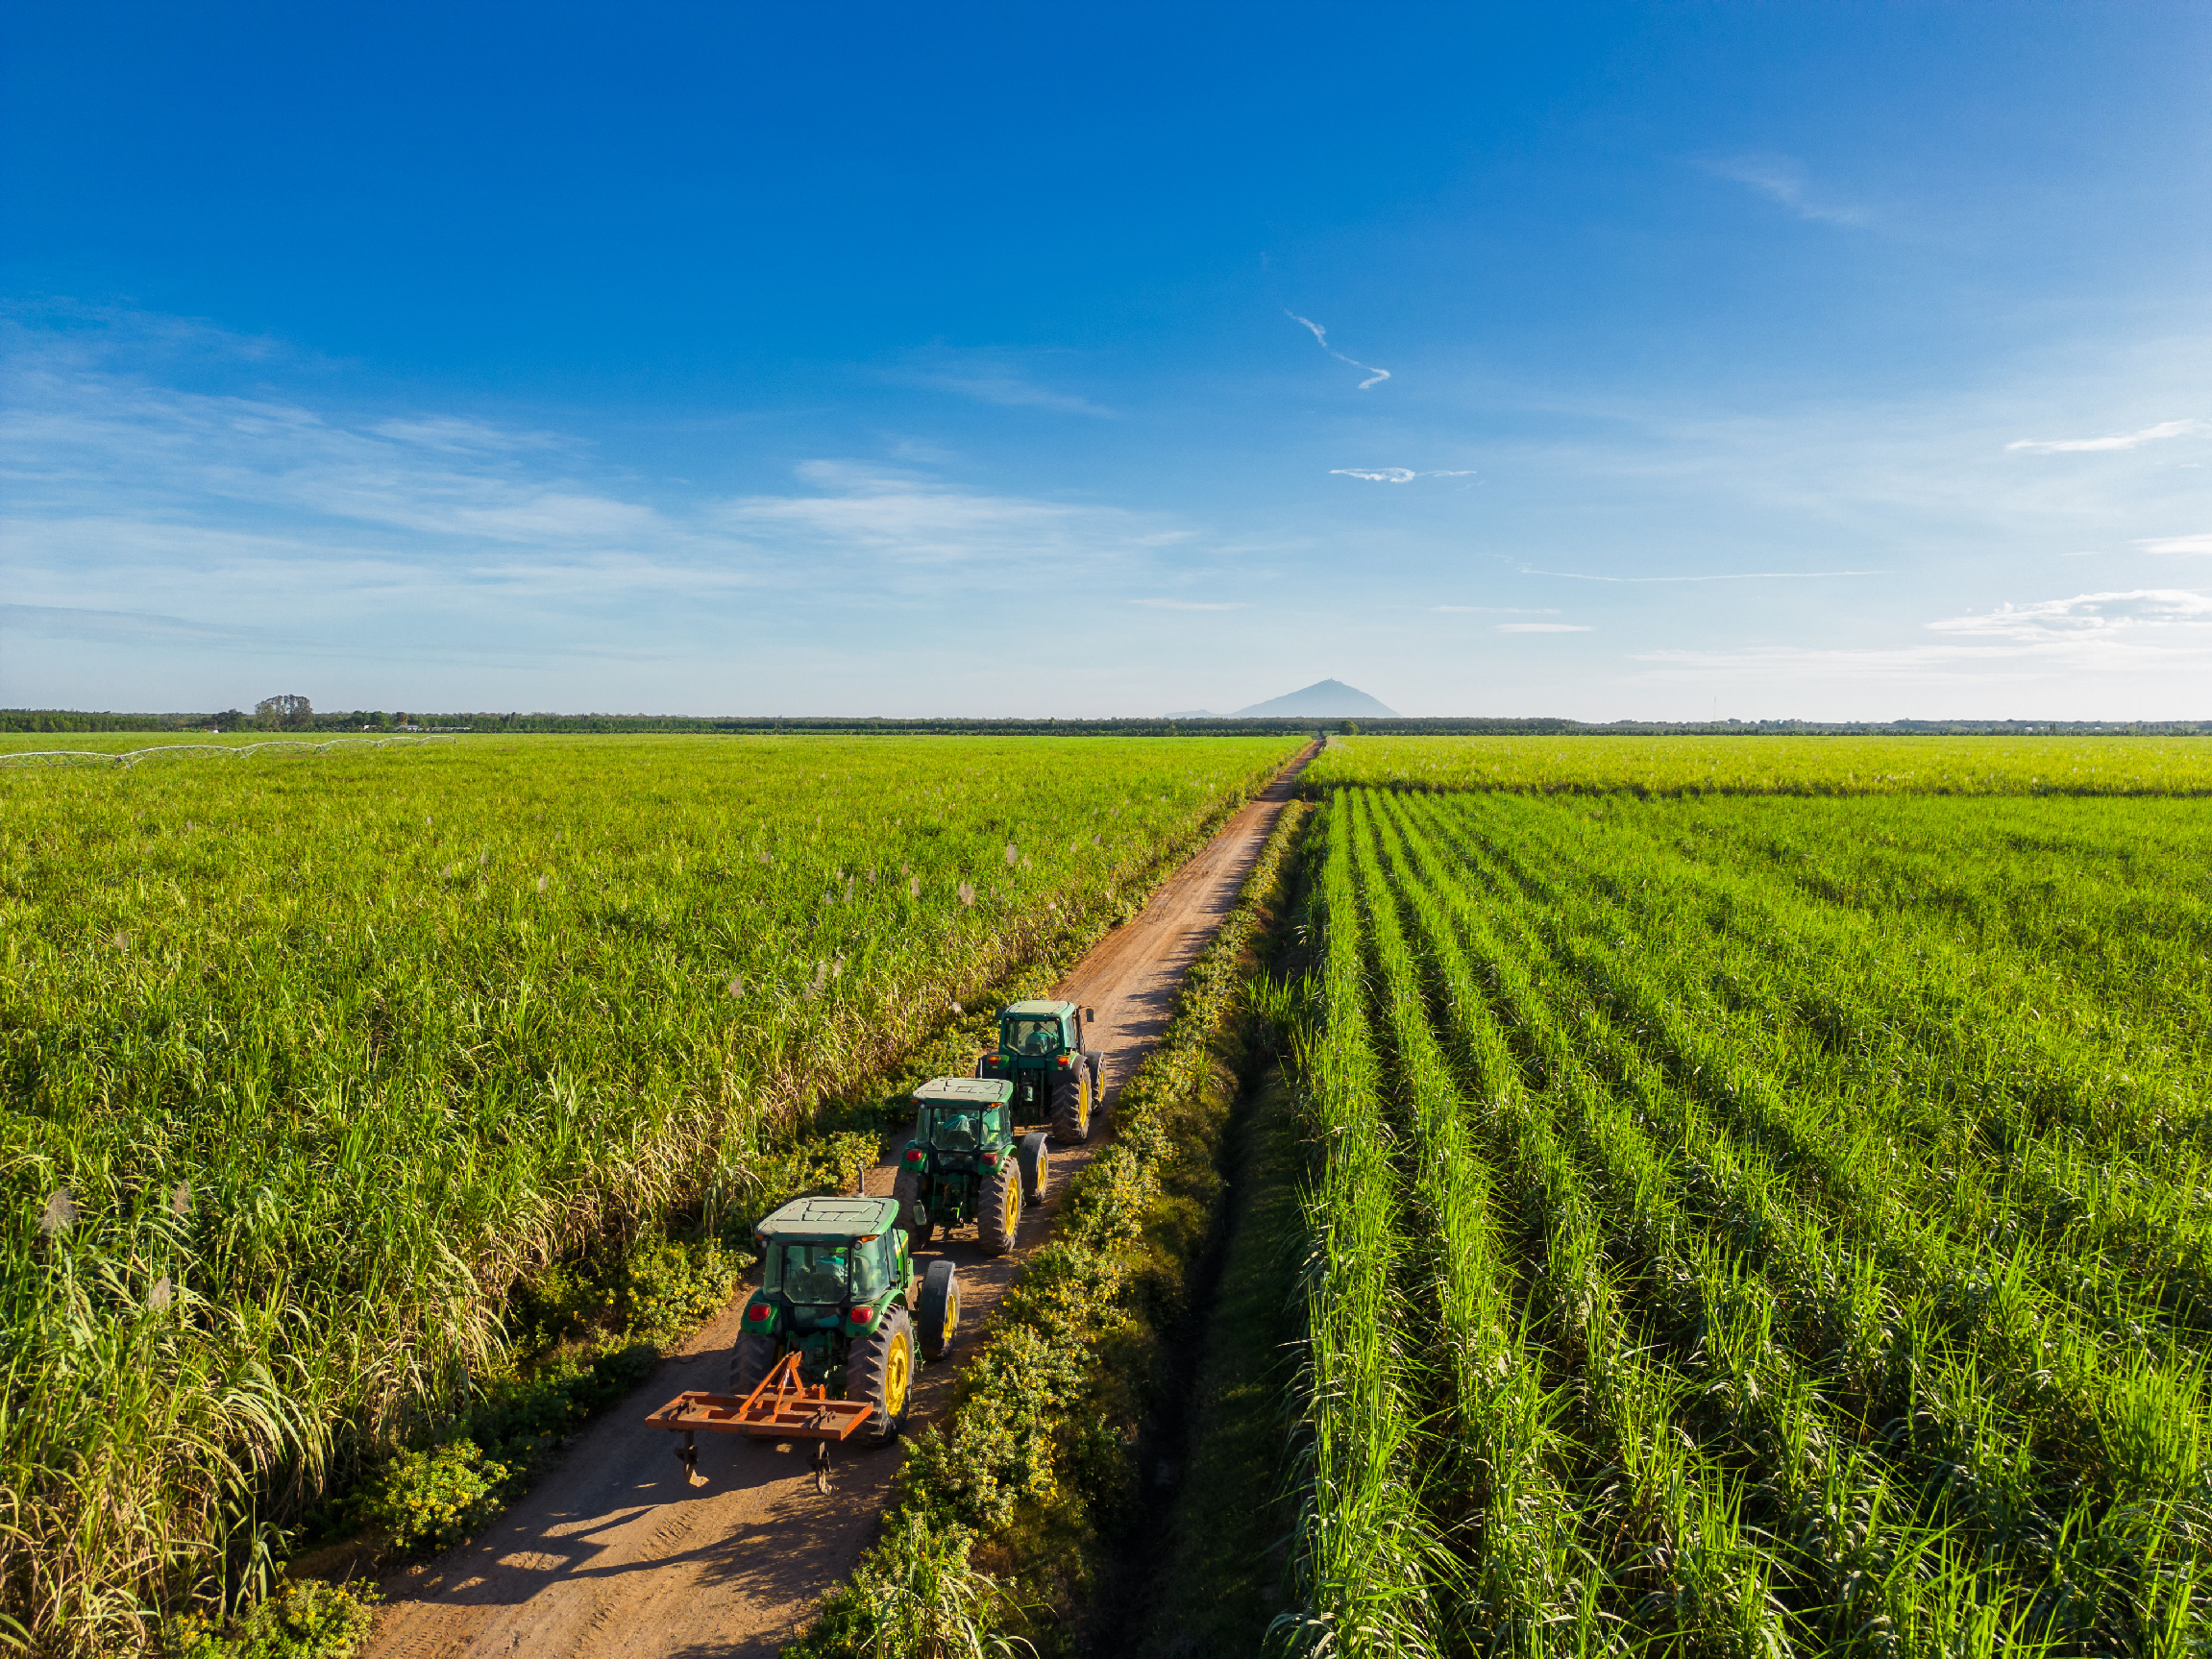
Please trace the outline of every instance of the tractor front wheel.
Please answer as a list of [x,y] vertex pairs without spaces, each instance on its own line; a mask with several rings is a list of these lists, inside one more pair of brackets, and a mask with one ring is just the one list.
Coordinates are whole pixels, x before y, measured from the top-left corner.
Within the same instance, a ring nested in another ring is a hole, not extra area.
[[1040,1201],[1045,1193],[1048,1178],[1049,1153],[1045,1133],[1037,1132],[1023,1136],[1018,1146],[1017,1159],[1021,1174],[1025,1200],[1032,1203]]
[[955,1266],[950,1260],[939,1259],[931,1264],[924,1275],[918,1314],[922,1354],[929,1360],[941,1359],[951,1349],[960,1317],[960,1297]]
[[981,1187],[978,1219],[978,1236],[981,1247],[988,1255],[1002,1255],[1014,1249],[1022,1201],[1020,1172],[1015,1160],[1005,1160],[985,1178]]
[[1078,1066],[1053,1075],[1050,1087],[1051,1111],[1050,1118],[1052,1139],[1064,1145],[1081,1144],[1091,1138],[1093,1096],[1089,1067]]
[[776,1340],[772,1337],[741,1333],[735,1344],[730,1372],[730,1393],[741,1398],[750,1395],[766,1378],[778,1356]]
[[916,1345],[912,1324],[903,1306],[892,1304],[883,1310],[873,1332],[851,1344],[846,1371],[846,1398],[870,1404],[874,1410],[865,1431],[879,1445],[897,1435],[904,1420],[916,1366]]

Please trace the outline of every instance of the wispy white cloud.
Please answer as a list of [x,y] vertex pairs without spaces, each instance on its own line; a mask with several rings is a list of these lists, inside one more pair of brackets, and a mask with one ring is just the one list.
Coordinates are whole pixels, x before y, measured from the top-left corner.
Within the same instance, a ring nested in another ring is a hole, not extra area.
[[1525,615],[1558,615],[1558,609],[1551,607],[1536,608],[1468,605],[1455,604],[1440,604],[1425,607],[1432,612],[1450,613]]
[[1880,680],[1903,683],[2023,683],[2075,675],[2132,675],[2198,683],[2212,668],[2212,595],[2190,590],[2140,589],[2084,594],[2021,604],[2009,603],[1925,623],[1926,630],[1945,637],[1937,644],[1865,648],[1811,648],[1771,644],[1721,650],[1663,649],[1635,655],[1662,674],[1728,672],[1793,680]]
[[958,352],[941,349],[928,354],[913,366],[888,375],[896,383],[932,389],[1007,407],[1035,408],[1106,419],[1117,418],[1115,411],[1080,395],[1041,383],[1026,363],[1014,355],[985,351]]
[[703,514],[708,524],[757,544],[839,557],[869,556],[905,566],[936,566],[981,561],[1110,560],[1143,547],[1172,544],[1183,535],[1179,528],[1163,528],[1157,520],[1112,507],[964,490],[915,473],[840,459],[801,462],[797,474],[818,493],[750,495],[713,504]]
[[[146,643],[145,664],[291,652],[458,661],[651,651],[727,652],[733,638],[814,613],[778,608],[833,598],[846,612],[943,606],[946,570],[984,564],[1085,569],[1123,583],[1155,581],[1162,558],[1175,557],[1179,576],[1217,541],[1174,516],[957,485],[928,464],[942,453],[907,445],[898,462],[823,458],[800,463],[787,488],[718,497],[692,486],[646,488],[575,439],[447,410],[349,412],[258,388],[247,395],[183,389],[148,378],[135,336],[122,348],[19,329],[6,336],[0,447],[8,516],[0,522],[0,629],[55,661],[66,639]],[[225,362],[247,362],[258,388],[264,357],[194,336],[197,378],[215,379]],[[0,650],[0,680],[17,696],[32,657]]]
[[1248,604],[1241,602],[1208,602],[1191,601],[1168,598],[1140,598],[1130,601],[1133,605],[1161,610],[1199,612],[1223,612],[1251,608]]
[[1866,207],[1834,200],[1814,188],[1805,164],[1791,158],[1767,153],[1707,159],[1700,163],[1708,173],[1744,185],[1784,207],[1804,219],[1856,228],[1871,224],[1872,215]]
[[421,448],[459,454],[509,453],[530,450],[546,450],[572,447],[555,434],[508,430],[479,420],[449,416],[430,416],[411,419],[391,419],[372,424],[366,429],[376,435]]
[[1733,573],[1710,574],[1621,576],[1539,570],[1524,566],[1519,568],[1521,573],[1616,584],[1679,583],[1722,581],[1793,579],[1875,576],[1889,573],[1883,571],[1862,570],[1798,572]]
[[2150,553],[2163,555],[2212,555],[2212,533],[2201,533],[2175,537],[2153,538],[2138,541],[2134,544]]
[[2006,451],[2043,453],[2113,451],[2132,450],[2146,443],[2212,431],[2212,426],[2200,420],[2189,419],[2160,423],[2132,432],[2082,439],[2038,440],[2016,440],[2005,445]]
[[1344,354],[1329,345],[1326,332],[1323,327],[1286,308],[1285,314],[1310,330],[1322,350],[1335,358],[1360,370],[1370,377],[1360,383],[1358,389],[1364,390],[1391,378],[1389,371],[1362,363]]
[[1542,622],[1510,622],[1495,624],[1495,631],[1503,633],[1527,634],[1548,634],[1594,631],[1589,625]]
[[249,630],[157,613],[119,611],[103,608],[0,603],[0,632],[69,639],[93,638],[140,643],[174,642],[235,644],[250,638]]
[[1396,467],[1389,467],[1376,470],[1347,468],[1330,469],[1331,476],[1345,476],[1364,480],[1396,484],[1408,483],[1419,477],[1436,477],[1475,476],[1473,470],[1439,470],[1424,472]]
[[1928,623],[1929,630],[1957,635],[2001,638],[2038,644],[2077,641],[2093,637],[2109,637],[2212,622],[2212,596],[2187,590],[2142,589],[2086,594],[2020,605],[2004,603],[1991,611],[1945,619]]

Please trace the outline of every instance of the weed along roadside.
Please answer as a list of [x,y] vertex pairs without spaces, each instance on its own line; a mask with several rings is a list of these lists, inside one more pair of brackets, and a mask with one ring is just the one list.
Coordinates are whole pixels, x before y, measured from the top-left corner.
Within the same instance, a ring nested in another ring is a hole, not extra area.
[[1025,1639],[1044,1650],[1087,1647],[1119,1622],[1104,1603],[1124,1574],[1133,1523],[1147,1513],[1143,1460],[1156,1452],[1146,1433],[1166,1392],[1190,1376],[1175,1349],[1193,1338],[1192,1293],[1213,1241],[1224,1188],[1217,1161],[1238,1099],[1253,951],[1274,916],[1290,847],[1310,809],[1295,801],[1285,809],[1221,928],[1191,966],[1167,1033],[1118,1095],[1114,1137],[1069,1186],[1052,1238],[1032,1253],[991,1321],[983,1349],[959,1378],[952,1410],[911,1444],[877,1541],[786,1654],[798,1659],[965,1650],[995,1636]]

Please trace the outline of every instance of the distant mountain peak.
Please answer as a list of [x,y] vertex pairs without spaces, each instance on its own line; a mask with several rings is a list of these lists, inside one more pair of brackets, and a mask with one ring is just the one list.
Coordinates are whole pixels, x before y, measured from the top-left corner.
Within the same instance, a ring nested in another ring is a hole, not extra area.
[[1393,711],[1369,695],[1333,678],[1325,679],[1292,693],[1239,710],[1235,718],[1395,718]]

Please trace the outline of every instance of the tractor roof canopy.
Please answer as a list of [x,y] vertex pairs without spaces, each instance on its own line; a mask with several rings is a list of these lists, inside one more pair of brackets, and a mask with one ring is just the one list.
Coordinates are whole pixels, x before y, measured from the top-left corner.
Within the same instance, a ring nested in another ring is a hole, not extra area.
[[913,1090],[913,1099],[918,1107],[938,1106],[979,1108],[1007,1104],[1014,1091],[1014,1084],[1004,1079],[937,1078]]
[[1045,1000],[1027,1000],[1007,1005],[1002,1012],[1002,1016],[1051,1017],[1067,1018],[1074,1013],[1076,1006],[1072,1002]]
[[884,1233],[897,1225],[899,1206],[891,1198],[810,1197],[790,1201],[757,1225],[755,1234],[767,1240],[800,1239],[853,1239]]

